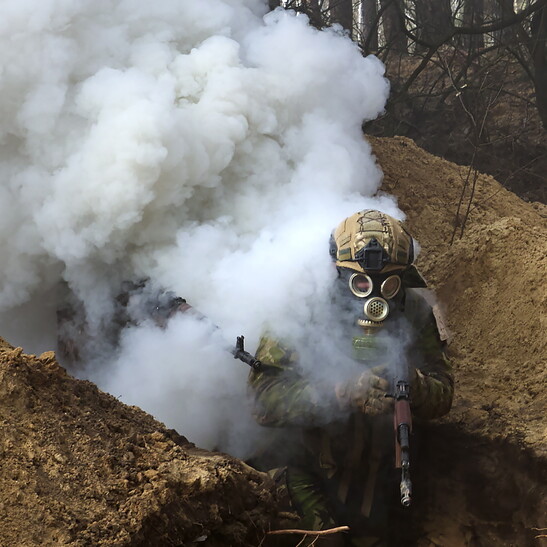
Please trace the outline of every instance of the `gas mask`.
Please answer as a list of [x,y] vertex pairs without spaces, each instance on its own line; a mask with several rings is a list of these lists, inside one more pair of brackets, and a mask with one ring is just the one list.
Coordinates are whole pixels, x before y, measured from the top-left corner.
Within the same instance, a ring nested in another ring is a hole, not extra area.
[[352,301],[360,303],[358,308],[352,306],[353,309],[359,310],[359,316],[356,321],[359,326],[368,328],[381,327],[390,314],[399,308],[400,297],[402,296],[402,281],[400,276],[392,272],[385,274],[374,274],[362,273],[343,269],[339,269],[341,281],[346,282],[352,297]]
[[[425,282],[414,265],[414,243],[412,237],[400,221],[378,210],[368,209],[356,213],[343,220],[332,232],[329,253],[339,273],[339,279],[333,294],[333,301],[345,325],[352,325],[353,347],[355,358],[362,361],[374,361],[376,355],[379,359],[382,354],[382,339],[388,340],[389,325],[395,325],[397,318],[403,311],[406,288],[427,287]],[[381,329],[386,321],[386,329]]]

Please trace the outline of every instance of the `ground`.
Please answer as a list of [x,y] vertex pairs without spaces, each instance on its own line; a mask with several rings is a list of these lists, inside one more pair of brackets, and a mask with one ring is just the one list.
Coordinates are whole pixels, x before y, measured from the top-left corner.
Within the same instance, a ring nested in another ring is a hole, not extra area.
[[221,454],[201,450],[139,409],[121,404],[116,398],[101,392],[90,382],[75,380],[58,365],[51,351],[38,356],[26,355],[0,339],[0,448],[2,459],[0,472],[0,544],[4,547],[50,545],[94,546],[235,545],[257,545],[270,523],[275,506],[268,477],[253,470],[242,462]]
[[[468,177],[469,170],[430,155],[405,138],[369,138],[378,161],[386,176],[381,190],[396,196],[422,249],[417,263],[437,294],[451,332],[456,391],[453,411],[445,418],[425,427],[421,451],[414,468],[415,502],[399,525],[409,527],[408,546],[541,546],[536,528],[547,527],[547,432],[544,417],[547,400],[546,345],[546,294],[547,238],[546,205],[525,203],[488,176]],[[136,407],[128,407],[90,383],[74,379],[58,365],[51,351],[37,357],[0,341],[0,448],[3,464],[0,470],[0,545],[178,545],[233,546],[260,545],[266,531],[276,523],[275,497],[270,479],[234,458],[201,450]]]

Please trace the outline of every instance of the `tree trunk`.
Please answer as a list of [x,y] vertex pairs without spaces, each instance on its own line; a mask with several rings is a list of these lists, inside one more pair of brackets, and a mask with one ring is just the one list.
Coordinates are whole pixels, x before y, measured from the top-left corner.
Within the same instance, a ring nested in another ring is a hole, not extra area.
[[280,4],[281,0],[268,0],[268,3],[269,9],[273,11],[276,8],[280,6]]
[[[463,9],[463,14],[462,23],[464,27],[480,27],[484,22],[484,0],[464,0]],[[463,47],[469,50],[469,53],[472,54],[484,47],[484,38],[483,34],[476,34],[474,35],[465,35],[461,36],[461,42]]]
[[340,24],[344,29],[348,30],[351,36],[353,29],[353,7],[352,0],[330,0],[329,5],[330,10],[331,22]]
[[363,35],[362,42],[364,51],[366,54],[371,53],[376,53],[378,50],[378,36],[377,7],[376,0],[362,0],[361,7],[361,11],[363,23]]
[[[418,38],[427,44],[434,45],[440,42],[446,36],[450,33],[453,24],[451,11],[450,0],[415,0],[416,25],[417,25],[416,33]],[[416,44],[417,51],[426,49],[418,44]]]
[[544,128],[547,129],[547,8],[543,8],[533,15],[531,27],[532,49],[531,53],[534,67],[534,82],[538,113],[541,119]]
[[380,0],[380,4],[383,11],[382,18],[382,23],[386,44],[386,48],[390,51],[397,53],[407,53],[408,51],[406,35],[404,33],[404,13],[402,0]]
[[[513,0],[489,0],[493,20],[502,20],[507,19],[515,15]],[[518,43],[518,40],[514,26],[508,26],[492,33],[496,42],[505,46]]]

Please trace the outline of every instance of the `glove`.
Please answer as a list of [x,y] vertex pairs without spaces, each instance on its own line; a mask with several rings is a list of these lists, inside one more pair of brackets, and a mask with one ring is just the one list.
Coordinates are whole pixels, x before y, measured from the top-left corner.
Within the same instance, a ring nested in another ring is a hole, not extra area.
[[427,378],[419,369],[415,369],[413,374],[411,378],[410,387],[411,401],[413,407],[419,407],[423,405],[428,398],[430,391],[428,382]]
[[385,396],[389,389],[389,382],[377,374],[379,367],[365,372],[354,381],[338,384],[335,388],[336,397],[340,405],[344,407],[348,407],[357,409],[365,414],[373,416],[387,413],[393,409],[393,399]]

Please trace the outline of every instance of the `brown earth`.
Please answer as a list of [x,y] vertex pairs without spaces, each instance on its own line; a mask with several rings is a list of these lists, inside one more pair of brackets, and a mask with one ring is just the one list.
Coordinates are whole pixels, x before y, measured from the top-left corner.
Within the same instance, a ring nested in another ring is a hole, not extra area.
[[268,477],[225,455],[201,450],[136,407],[129,407],[101,391],[92,383],[73,379],[55,361],[53,352],[47,352],[38,357],[26,355],[0,338],[0,450],[2,465],[0,471],[0,544],[4,547],[50,545],[94,546],[235,545],[257,545],[271,519],[274,503]]
[[[456,220],[456,212],[468,170],[427,154],[407,138],[369,139],[385,175],[383,190],[396,195],[422,248],[418,263],[443,305],[453,337],[452,345],[457,391],[453,410],[448,417],[425,427],[419,460],[414,463],[415,502],[399,526],[409,525],[408,545],[449,547],[464,546],[538,546],[542,542],[534,528],[547,527],[547,433],[543,419],[547,401],[545,308],[546,304],[547,229],[545,205],[525,203],[488,176],[478,175],[468,217],[464,214],[474,177],[463,199],[464,208]],[[135,407],[128,407],[90,383],[73,379],[58,365],[50,351],[38,357],[27,355],[0,341],[0,411],[1,437],[0,545],[199,545],[218,546],[259,545],[276,514],[270,480],[234,458],[201,450]]]
[[428,428],[418,484],[427,485],[428,490],[415,508],[418,514],[425,515],[425,537],[416,544],[443,546],[524,546],[541,544],[533,528],[547,527],[547,430],[545,419],[547,404],[547,286],[544,279],[547,269],[547,206],[537,203],[527,204],[488,175],[479,175],[474,185],[472,176],[463,195],[463,212],[471,201],[469,216],[455,214],[470,170],[428,154],[405,137],[369,139],[385,175],[383,190],[398,197],[400,207],[407,214],[409,227],[423,247],[417,263],[436,292],[452,334],[451,350],[454,360],[456,394],[453,408],[449,416]]
[[[437,295],[453,335],[452,350],[457,359],[458,400],[451,418],[469,422],[476,431],[494,438],[518,437],[523,447],[529,448],[540,457],[547,457],[547,431],[543,415],[547,405],[547,286],[544,281],[547,270],[547,205],[524,202],[487,175],[478,175],[472,199],[468,188],[462,201],[465,209],[471,197],[471,209],[462,231],[463,215],[456,219],[456,211],[469,170],[425,153],[409,139],[400,137],[391,139],[371,139],[377,159],[385,174],[383,190],[398,196],[400,208],[408,215],[408,225],[422,247],[417,263]],[[454,229],[456,234],[451,246]]]

